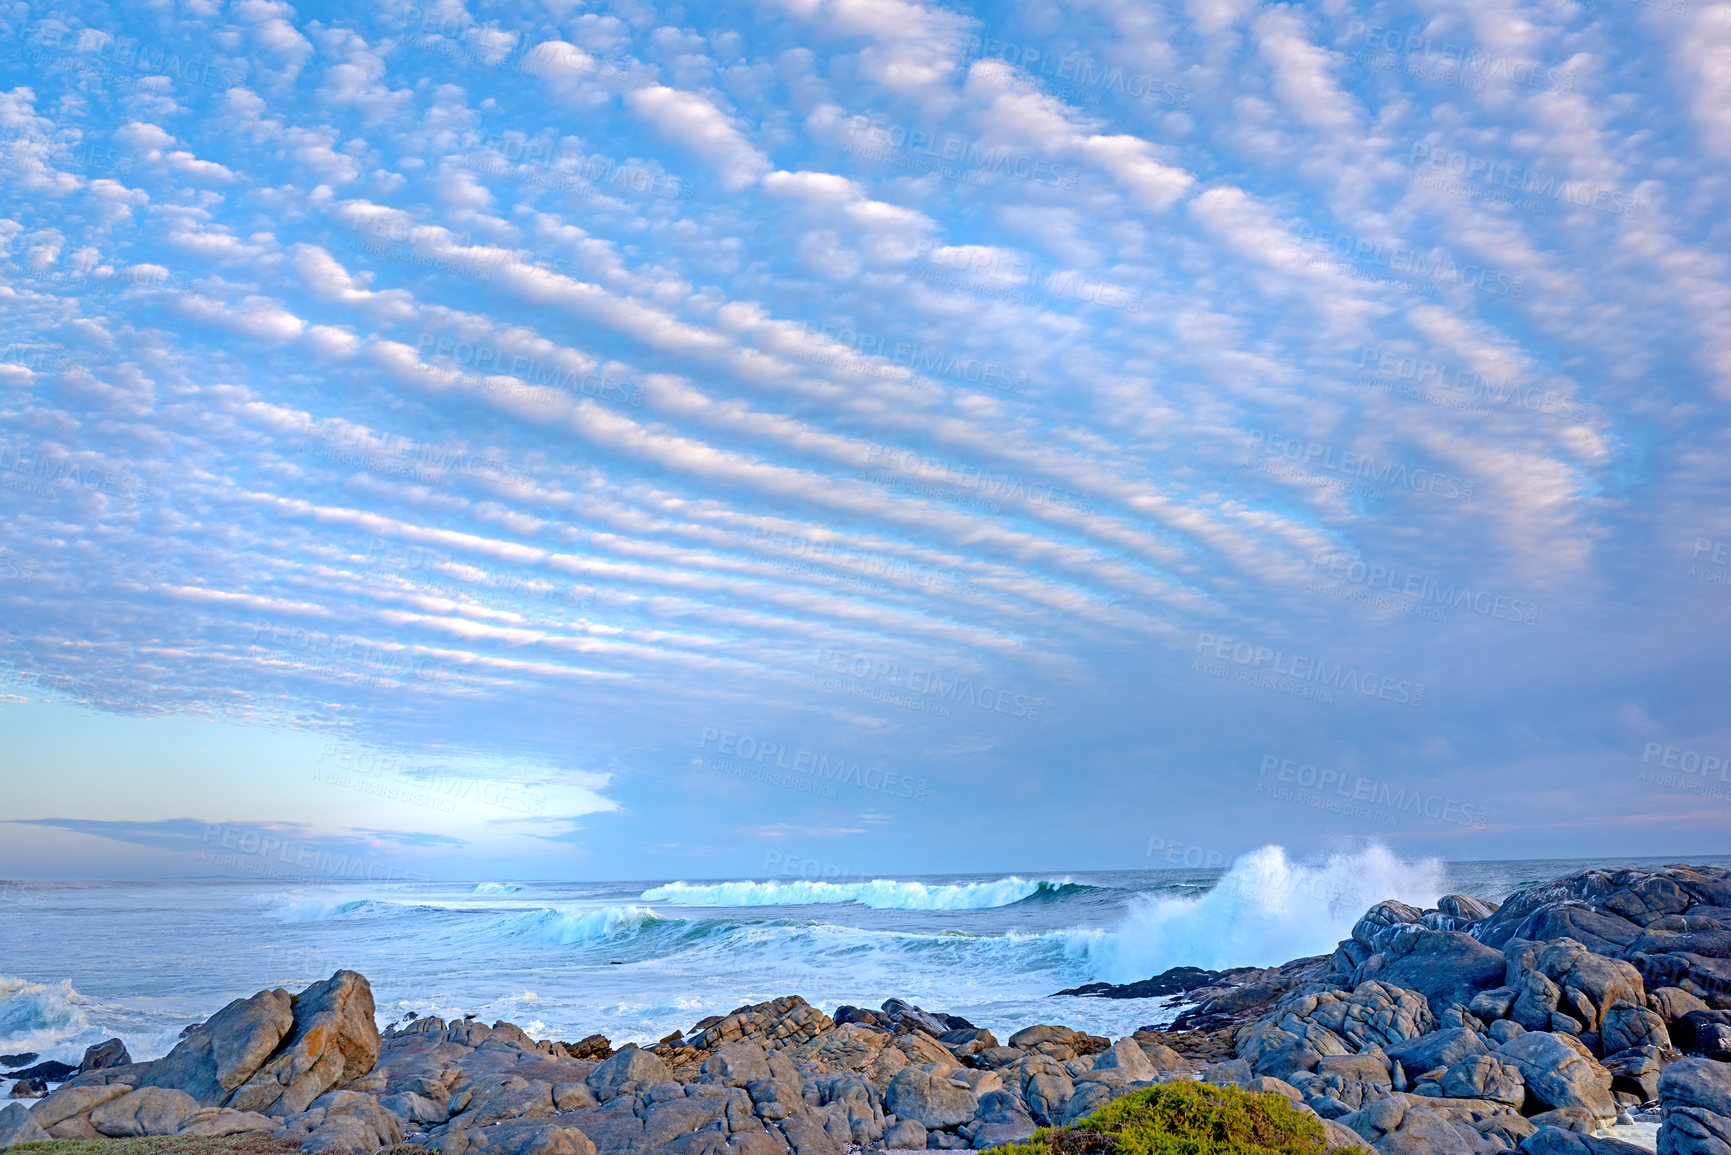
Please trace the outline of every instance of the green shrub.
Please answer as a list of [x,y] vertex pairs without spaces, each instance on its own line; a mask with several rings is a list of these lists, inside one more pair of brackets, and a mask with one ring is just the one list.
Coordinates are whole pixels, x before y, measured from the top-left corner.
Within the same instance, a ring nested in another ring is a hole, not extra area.
[[1238,1088],[1194,1082],[1178,1082],[1140,1089],[1105,1105],[1067,1128],[1044,1128],[1025,1142],[993,1149],[997,1155],[1325,1155],[1330,1149],[1320,1120],[1296,1108],[1286,1097],[1277,1093],[1252,1093]]
[[266,1139],[264,1133],[254,1133],[224,1137],[169,1136],[116,1139],[38,1141],[15,1145],[5,1155],[296,1155],[297,1146],[293,1141]]

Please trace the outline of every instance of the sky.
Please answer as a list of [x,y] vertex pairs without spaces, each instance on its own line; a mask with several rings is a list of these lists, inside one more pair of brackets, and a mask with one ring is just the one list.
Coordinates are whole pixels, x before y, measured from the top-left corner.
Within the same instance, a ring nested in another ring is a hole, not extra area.
[[1307,855],[1378,840],[1405,854],[1461,859],[1726,853],[1731,821],[1731,486],[1731,2],[1498,0],[943,4],[898,0],[333,4],[167,0],[0,7],[0,877],[691,878],[1216,866],[1270,841]]

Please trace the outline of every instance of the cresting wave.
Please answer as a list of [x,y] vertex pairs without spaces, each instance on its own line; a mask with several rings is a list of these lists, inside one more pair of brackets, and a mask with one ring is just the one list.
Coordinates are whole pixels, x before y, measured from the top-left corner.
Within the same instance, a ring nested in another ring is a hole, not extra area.
[[845,883],[805,880],[704,884],[672,883],[652,888],[640,895],[643,900],[678,905],[736,907],[854,903],[879,910],[978,910],[1005,906],[1039,895],[1051,895],[1087,889],[1065,880],[1026,880],[1013,876],[989,882],[943,885],[886,880]]
[[1153,897],[1141,900],[1116,930],[1070,932],[1066,952],[1085,961],[1096,979],[1111,982],[1135,981],[1183,964],[1218,970],[1235,966],[1266,966],[1332,950],[1367,908],[1384,899],[1398,899],[1421,907],[1432,906],[1443,891],[1443,866],[1439,859],[1403,862],[1384,846],[1374,843],[1358,853],[1335,855],[1317,865],[1290,863],[1283,847],[1269,845],[1239,858],[1213,888],[1199,898]]
[[51,984],[37,984],[0,974],[0,1051],[36,1051],[47,1055],[62,1049],[67,1041],[88,1033],[92,1027],[82,1004],[84,1000],[68,981]]

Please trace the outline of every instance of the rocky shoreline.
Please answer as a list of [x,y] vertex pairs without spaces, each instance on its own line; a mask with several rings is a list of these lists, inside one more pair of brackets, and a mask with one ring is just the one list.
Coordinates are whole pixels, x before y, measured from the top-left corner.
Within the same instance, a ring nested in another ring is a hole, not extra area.
[[1390,1154],[1519,1151],[1528,1155],[1607,1155],[1653,1149],[1606,1135],[1654,1123],[1660,1155],[1731,1155],[1731,870],[1676,865],[1659,870],[1584,871],[1515,893],[1498,907],[1454,894],[1426,911],[1388,900],[1369,909],[1331,955],[1217,973],[1184,966],[1130,985],[1092,984],[1058,993],[1067,997],[1158,998],[1185,1006],[1171,1025],[1112,1040],[1053,1024],[1031,1025],[1002,1040],[961,1018],[890,999],[877,1010],[842,1006],[829,1015],[793,994],[708,1019],[650,1046],[615,1048],[598,1034],[574,1043],[533,1039],[514,1024],[412,1017],[379,1030],[368,980],[346,970],[295,995],[279,988],[237,1000],[189,1031],[164,1059],[135,1064],[119,1039],[91,1048],[81,1065],[29,1064],[37,1056],[2,1056],[14,1101],[0,1111],[0,1150],[28,1140],[256,1134],[294,1143],[307,1155],[366,1155],[408,1142],[443,1155],[839,1155],[848,1149],[982,1149],[1026,1139],[1039,1127],[1069,1124],[1141,1086],[1195,1079],[1284,1096],[1321,1119],[1333,1148]]

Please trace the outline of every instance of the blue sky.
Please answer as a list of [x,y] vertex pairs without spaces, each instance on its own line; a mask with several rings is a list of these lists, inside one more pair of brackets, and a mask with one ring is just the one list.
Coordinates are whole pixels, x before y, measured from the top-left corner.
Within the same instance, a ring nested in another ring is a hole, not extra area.
[[1281,5],[1230,0],[958,6],[895,0],[768,0],[755,4],[339,5],[171,0],[151,5],[0,5],[0,773],[5,779],[0,873],[25,876],[315,873],[323,851],[355,851],[382,876],[652,877],[1138,867],[1222,860],[1270,840],[1307,853],[1378,837],[1402,852],[1462,858],[1723,852],[1731,811],[1725,648],[1731,622],[1731,268],[1731,6],[1666,0]]

